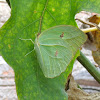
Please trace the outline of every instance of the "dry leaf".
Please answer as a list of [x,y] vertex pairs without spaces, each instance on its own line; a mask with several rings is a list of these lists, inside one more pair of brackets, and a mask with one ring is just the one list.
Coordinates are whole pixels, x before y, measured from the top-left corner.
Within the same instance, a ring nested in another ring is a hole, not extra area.
[[100,64],[100,49],[96,51],[92,51],[92,54],[95,61],[99,66]]
[[67,91],[68,95],[68,100],[100,100],[100,93],[89,93],[91,94],[87,93],[79,88],[77,88],[77,83],[75,82],[73,77],[71,75],[69,86],[69,90]]
[[[93,53],[92,54],[95,61],[99,66],[100,64],[100,30],[98,30],[90,33],[92,33],[93,41],[94,45],[95,43],[96,49],[96,50],[91,52]],[[100,16],[96,14],[97,15],[95,15],[90,18],[89,17],[89,21],[93,23],[98,25],[100,22]],[[94,26],[89,26],[92,27]]]

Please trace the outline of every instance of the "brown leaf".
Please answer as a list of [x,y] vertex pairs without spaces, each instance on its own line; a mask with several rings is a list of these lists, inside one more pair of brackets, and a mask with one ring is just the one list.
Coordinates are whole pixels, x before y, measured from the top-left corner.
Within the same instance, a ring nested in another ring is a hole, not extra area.
[[68,96],[68,100],[100,100],[100,93],[87,93],[83,90],[79,88],[77,88],[77,84],[72,76],[71,76],[69,85],[69,89],[67,90]]
[[[96,48],[96,50],[91,52],[93,53],[92,54],[95,61],[99,66],[100,64],[100,30],[96,30],[98,31],[91,32],[93,37],[93,43],[95,44]],[[89,17],[89,22],[91,22],[98,25],[100,22],[100,16],[96,14],[94,15],[90,18]],[[90,27],[92,27],[91,25]]]
[[92,51],[92,54],[95,61],[99,66],[100,64],[100,50],[96,50],[98,51]]

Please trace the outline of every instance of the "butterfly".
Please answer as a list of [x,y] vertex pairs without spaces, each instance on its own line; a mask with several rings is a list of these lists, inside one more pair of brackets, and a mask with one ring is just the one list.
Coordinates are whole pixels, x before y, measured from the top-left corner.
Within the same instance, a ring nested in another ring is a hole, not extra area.
[[65,71],[67,67],[70,63],[77,51],[85,41],[87,37],[81,30],[73,26],[65,25],[58,25],[60,26],[56,26],[48,29],[44,31],[39,35],[37,37],[35,41],[35,49],[37,56],[38,61],[43,72],[45,76],[45,77],[52,78],[53,78],[60,75],[61,73]]

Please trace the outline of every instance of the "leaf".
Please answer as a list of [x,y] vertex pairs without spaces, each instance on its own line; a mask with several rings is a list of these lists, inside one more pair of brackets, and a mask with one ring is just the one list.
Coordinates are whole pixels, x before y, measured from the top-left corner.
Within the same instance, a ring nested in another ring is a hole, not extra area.
[[100,49],[96,51],[92,51],[92,55],[94,59],[95,62],[99,65],[100,65]]
[[[15,74],[15,78],[17,93],[19,100],[62,100],[67,99],[67,95],[65,91],[64,90],[64,86],[66,82],[67,78],[67,74],[71,71],[73,66],[71,64],[70,67],[71,68],[67,67],[67,71],[67,72],[61,74],[60,76],[53,79],[49,79],[45,78],[39,66],[36,56],[35,52],[33,52],[27,56],[25,56],[27,53],[34,49],[34,45],[29,41],[22,41],[18,38],[27,39],[32,39],[34,42],[36,34],[37,34],[41,28],[41,32],[51,27],[58,25],[72,25],[76,26],[76,24],[74,20],[74,17],[76,13],[82,10],[90,11],[99,13],[100,11],[100,0],[10,0],[11,8],[11,16],[10,18],[0,30],[0,53],[8,64],[14,69]],[[40,16],[43,17],[42,22],[42,27],[40,24]],[[70,69],[69,71],[68,68]]]
[[73,58],[77,51],[85,41],[86,39],[86,35],[84,35],[84,33],[77,28],[72,26],[62,25],[63,26],[59,26],[53,27],[45,31],[44,31],[36,38],[35,43],[35,49],[37,53],[38,60],[42,69],[43,73],[44,73],[45,77],[51,78],[55,77],[59,75],[66,70],[67,67]]
[[[96,49],[94,50],[92,50],[92,54],[95,61],[99,66],[100,64],[100,30],[95,31],[91,32],[92,33],[93,41],[94,46],[95,44]],[[98,25],[100,22],[100,16],[97,14],[93,16],[89,19],[89,21]],[[91,25],[91,27],[92,27],[92,26]]]
[[[78,85],[72,76],[70,78],[69,86],[69,90],[67,91],[68,95],[68,100],[75,100],[73,99],[80,100],[99,100],[100,98],[100,93],[99,92],[95,93],[88,93],[84,91],[82,90],[84,89],[79,88]],[[85,84],[87,84],[86,82]],[[90,80],[90,82],[91,82],[91,81]],[[73,94],[73,95],[72,96],[72,94]]]

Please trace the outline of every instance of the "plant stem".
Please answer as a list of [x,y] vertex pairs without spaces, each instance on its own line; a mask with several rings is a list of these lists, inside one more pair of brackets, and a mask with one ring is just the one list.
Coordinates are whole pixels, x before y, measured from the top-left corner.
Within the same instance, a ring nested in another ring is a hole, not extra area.
[[80,55],[77,59],[87,70],[95,79],[97,81],[100,83],[100,71],[98,71],[94,65],[90,62],[82,52],[80,52]]

